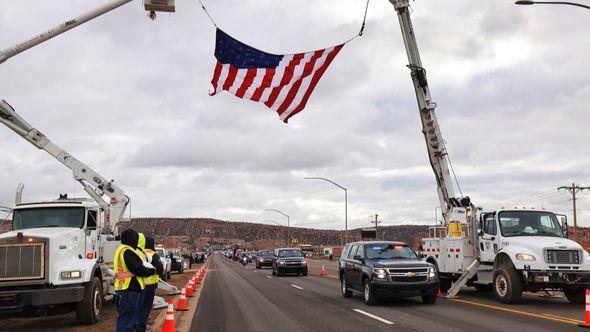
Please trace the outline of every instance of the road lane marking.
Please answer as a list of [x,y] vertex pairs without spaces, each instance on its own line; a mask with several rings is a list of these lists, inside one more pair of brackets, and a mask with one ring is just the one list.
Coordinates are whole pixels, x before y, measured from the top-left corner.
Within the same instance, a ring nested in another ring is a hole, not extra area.
[[562,318],[558,318],[537,314],[532,313],[524,311],[512,309],[491,305],[470,301],[459,299],[448,299],[451,301],[469,304],[486,308],[494,309],[496,310],[509,312],[526,316],[546,319],[560,322],[565,323],[577,325],[579,323],[573,321]]
[[560,316],[545,313],[543,314],[544,316],[553,317],[555,318],[569,320],[576,323],[585,323],[584,321],[575,319],[573,318],[566,317]]
[[298,289],[303,290],[303,288],[299,286],[292,284],[291,285],[291,286]]
[[372,318],[388,325],[393,325],[394,323],[388,320],[384,319],[380,317],[369,313],[359,309],[353,309],[353,311],[364,315],[368,317]]
[[268,275],[266,277],[270,279],[272,279],[272,276]]

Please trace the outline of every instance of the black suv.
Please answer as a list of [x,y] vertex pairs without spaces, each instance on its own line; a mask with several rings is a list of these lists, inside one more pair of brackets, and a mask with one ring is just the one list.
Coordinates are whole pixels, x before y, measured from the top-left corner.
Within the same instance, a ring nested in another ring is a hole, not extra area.
[[275,250],[272,262],[272,274],[278,276],[289,273],[294,273],[300,275],[307,276],[308,272],[307,267],[307,263],[305,259],[304,255],[300,249],[296,248],[280,248]]
[[256,264],[256,269],[260,269],[264,266],[268,266],[272,267],[273,257],[272,252],[267,250],[260,250],[257,255]]
[[343,297],[351,297],[353,293],[363,294],[364,302],[368,305],[376,304],[379,296],[408,297],[421,296],[424,303],[431,304],[435,303],[439,286],[439,280],[435,268],[432,264],[422,261],[420,256],[413,251],[406,243],[385,241],[376,242],[360,242],[350,243],[346,245],[339,261],[339,273]]

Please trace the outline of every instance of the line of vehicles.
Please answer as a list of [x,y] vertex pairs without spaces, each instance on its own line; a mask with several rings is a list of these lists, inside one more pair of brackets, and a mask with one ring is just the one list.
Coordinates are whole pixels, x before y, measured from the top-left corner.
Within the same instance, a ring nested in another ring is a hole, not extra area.
[[254,262],[257,269],[261,269],[264,267],[271,267],[272,271],[272,275],[281,276],[291,274],[303,276],[308,276],[308,267],[306,255],[300,248],[277,248],[272,251],[268,250],[250,251],[242,251],[239,249],[229,250],[224,253],[225,257],[239,262],[244,265]]

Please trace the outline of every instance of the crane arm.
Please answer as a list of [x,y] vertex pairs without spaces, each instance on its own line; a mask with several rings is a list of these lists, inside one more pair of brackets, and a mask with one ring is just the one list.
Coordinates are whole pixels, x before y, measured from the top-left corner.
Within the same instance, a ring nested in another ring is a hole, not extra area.
[[454,188],[449,166],[448,155],[436,115],[436,103],[432,101],[426,76],[426,70],[423,68],[411,19],[409,0],[390,0],[394,7],[397,13],[409,63],[408,67],[411,71],[411,75],[419,108],[423,134],[425,138],[429,159],[432,168],[436,179],[439,200],[443,216],[446,222],[449,213],[453,207],[463,205],[455,197]]
[[[107,212],[106,229],[112,230],[122,218],[129,201],[123,190],[116,186],[113,180],[108,180],[95,171],[87,165],[77,159],[66,151],[57,146],[42,133],[33,127],[22,118],[15,111],[5,100],[0,100],[0,122],[12,130],[39,149],[44,150],[72,171],[74,179],[80,183],[88,194]],[[109,197],[108,201],[103,200],[103,196]]]

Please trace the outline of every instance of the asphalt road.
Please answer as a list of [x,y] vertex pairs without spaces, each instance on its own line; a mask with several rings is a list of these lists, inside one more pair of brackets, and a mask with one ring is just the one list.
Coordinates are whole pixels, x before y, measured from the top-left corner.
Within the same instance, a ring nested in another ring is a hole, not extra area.
[[[204,332],[213,331],[434,331],[579,331],[577,324],[583,317],[583,306],[571,306],[562,298],[545,298],[527,295],[522,305],[503,305],[496,302],[491,294],[480,294],[468,290],[462,293],[462,297],[456,300],[440,299],[433,305],[424,305],[419,298],[386,300],[375,306],[366,306],[358,294],[351,298],[342,298],[338,280],[332,275],[334,264],[326,263],[327,276],[311,275],[307,277],[273,277],[268,269],[256,270],[252,264],[245,267],[220,255],[212,255],[208,275],[192,326],[192,331]],[[312,273],[320,272],[312,269]]]

